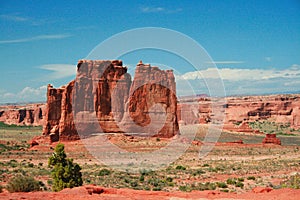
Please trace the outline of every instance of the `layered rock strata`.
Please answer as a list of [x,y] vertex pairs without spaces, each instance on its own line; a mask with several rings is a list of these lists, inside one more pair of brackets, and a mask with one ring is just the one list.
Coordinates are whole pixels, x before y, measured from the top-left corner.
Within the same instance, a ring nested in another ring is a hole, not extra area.
[[[290,124],[290,127],[296,129],[300,129],[300,95],[294,94],[296,95],[281,95],[259,96],[231,97],[226,97],[226,103],[218,106],[224,107],[225,109],[224,129],[237,132],[256,132],[248,126],[248,122],[266,120],[284,124]],[[179,102],[179,106],[180,112],[178,112],[178,119],[181,124],[194,124],[196,123],[205,124],[209,123],[212,115],[212,102],[218,104],[218,99],[203,98],[199,98],[191,102],[185,101]]]
[[[127,72],[127,68],[122,66],[122,61],[117,60],[111,61],[93,60],[79,60],[77,67],[77,71],[76,80],[71,82],[67,86],[60,88],[54,88],[48,84],[47,99],[47,108],[45,114],[45,124],[43,130],[43,135],[49,135],[52,142],[60,140],[74,140],[79,139],[78,131],[81,137],[83,132],[87,135],[99,132],[105,132],[114,133],[125,132],[129,134],[134,133],[149,135],[154,135],[160,137],[171,137],[178,133],[179,129],[177,119],[177,106],[176,89],[174,76],[171,70],[161,70],[158,68],[145,65],[141,62],[137,65],[134,80],[131,82],[131,77]],[[165,119],[162,123],[154,120],[160,119],[161,115]]]

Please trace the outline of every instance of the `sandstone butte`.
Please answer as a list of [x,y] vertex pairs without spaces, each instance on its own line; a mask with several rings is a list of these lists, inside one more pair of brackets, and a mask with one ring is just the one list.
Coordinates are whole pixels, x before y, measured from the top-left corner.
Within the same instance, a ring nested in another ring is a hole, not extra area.
[[[171,137],[177,134],[179,130],[176,113],[177,109],[177,103],[175,79],[172,70],[160,70],[159,68],[144,64],[140,61],[136,67],[134,81],[127,72],[127,68],[122,66],[122,61],[116,60],[111,61],[107,60],[79,60],[77,67],[76,79],[65,86],[61,88],[54,88],[48,84],[47,97],[47,105],[45,112],[43,135],[50,136],[50,141],[76,140],[80,138],[78,133],[84,137],[89,134],[97,132],[116,133],[124,132],[129,133],[134,132],[147,135],[150,134],[155,130],[154,136],[161,137]],[[161,117],[165,113],[163,122],[158,123],[151,121]],[[156,103],[162,106],[159,108],[155,107]]]
[[[47,104],[32,104],[24,106],[0,106],[0,120],[6,124],[27,125],[44,125],[43,134],[51,137],[54,141],[59,139],[66,140],[74,140],[79,138],[75,128],[72,110],[72,93],[75,87],[75,95],[88,95],[81,99],[85,100],[79,104],[84,107],[76,106],[80,110],[86,110],[93,108],[96,113],[91,114],[96,115],[103,132],[117,132],[139,130],[135,127],[148,127],[156,130],[157,127],[149,126],[151,113],[149,113],[149,108],[156,103],[161,103],[165,105],[164,109],[167,114],[165,125],[156,136],[163,137],[171,137],[178,132],[178,123],[182,125],[195,124],[207,124],[211,122],[212,115],[211,102],[213,101],[217,102],[219,108],[225,108],[225,116],[223,128],[228,131],[255,133],[260,133],[248,127],[248,122],[263,120],[272,121],[278,123],[290,124],[291,128],[300,129],[300,94],[259,96],[229,97],[226,98],[226,103],[218,103],[218,99],[203,96],[182,98],[178,99],[178,105],[176,105],[175,84],[173,72],[160,70],[156,67],[152,67],[139,62],[137,66],[135,76],[133,81],[121,61],[91,61],[83,60],[78,62],[78,66],[81,70],[77,73],[76,80],[61,88],[54,88],[50,85],[48,86],[47,97]],[[161,112],[161,110],[155,108],[151,110],[153,114]],[[142,86],[142,82],[150,82],[149,84]],[[108,66],[104,73],[102,66]],[[87,72],[92,78],[86,79]],[[276,143],[274,139],[266,139],[266,142],[271,140]],[[91,79],[98,81],[92,83]],[[147,106],[144,104],[147,98]],[[112,108],[113,103],[113,112],[111,112]],[[117,85],[118,87],[112,90]],[[91,91],[87,93],[84,91]]]

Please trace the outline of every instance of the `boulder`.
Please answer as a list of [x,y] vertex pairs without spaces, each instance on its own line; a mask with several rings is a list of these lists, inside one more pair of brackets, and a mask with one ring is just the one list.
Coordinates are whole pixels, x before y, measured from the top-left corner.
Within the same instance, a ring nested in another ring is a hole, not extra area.
[[276,134],[266,134],[266,135],[262,142],[264,144],[274,144],[281,145],[281,143],[280,139],[276,137]]

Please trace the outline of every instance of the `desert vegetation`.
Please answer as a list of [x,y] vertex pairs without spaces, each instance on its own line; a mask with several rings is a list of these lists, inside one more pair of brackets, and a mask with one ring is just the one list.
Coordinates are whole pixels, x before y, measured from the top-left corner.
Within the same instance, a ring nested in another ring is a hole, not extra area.
[[[261,145],[262,135],[237,134],[223,132],[217,144],[207,157],[199,160],[198,153],[201,145],[191,145],[185,154],[169,166],[157,171],[145,169],[133,174],[128,171],[118,171],[98,163],[79,141],[75,142],[68,142],[64,145],[55,143],[51,145],[47,144],[42,144],[32,148],[25,142],[23,138],[31,138],[36,135],[41,127],[36,127],[28,129],[24,127],[8,127],[0,130],[10,132],[9,136],[5,134],[0,143],[0,173],[1,187],[9,191],[53,190],[58,191],[66,187],[74,187],[84,184],[95,184],[100,186],[118,188],[129,188],[137,190],[168,191],[179,191],[188,192],[193,191],[216,190],[226,192],[243,192],[259,186],[275,188],[299,188],[299,174],[294,173],[300,170],[299,145],[299,136],[295,135],[287,136],[283,135],[279,136],[285,141],[282,145]],[[134,142],[128,142],[133,139],[122,139],[118,136],[114,143],[120,147],[134,151],[142,151],[146,141],[154,149],[164,146],[168,142],[164,139],[158,139],[145,140],[134,138]],[[199,126],[195,140],[201,141],[205,135],[205,127]],[[245,145],[233,144],[229,145],[225,143],[237,139],[242,139]],[[77,164],[67,157],[73,158]]]
[[277,123],[273,121],[263,120],[265,121],[258,121],[250,122],[248,123],[251,128],[255,130],[259,130],[261,132],[270,134],[283,135],[291,135],[300,134],[300,131],[293,128],[291,128],[290,123]]

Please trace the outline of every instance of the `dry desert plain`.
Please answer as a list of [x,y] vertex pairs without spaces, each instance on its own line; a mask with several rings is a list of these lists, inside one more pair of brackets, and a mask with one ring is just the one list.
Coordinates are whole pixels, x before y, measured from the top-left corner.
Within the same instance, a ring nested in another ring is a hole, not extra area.
[[[187,150],[179,159],[162,169],[157,171],[147,169],[134,173],[114,170],[98,162],[86,149],[81,140],[64,142],[67,156],[81,165],[84,184],[81,188],[65,189],[59,192],[52,192],[51,187],[53,183],[51,176],[51,170],[48,166],[48,160],[58,142],[50,144],[46,142],[32,147],[27,143],[34,137],[41,135],[42,127],[6,125],[2,123],[0,133],[1,137],[0,150],[1,165],[0,172],[1,188],[0,199],[133,199],[298,199],[300,195],[299,185],[300,181],[300,136],[299,131],[295,131],[291,134],[281,134],[276,136],[281,139],[281,145],[269,144],[262,144],[263,134],[222,132],[221,136],[211,152],[206,157],[199,159],[198,154],[207,130],[208,125],[188,125],[179,127],[184,132],[196,132],[196,137]],[[156,150],[168,144],[169,139],[159,138],[142,138],[117,134],[110,134],[108,138],[111,142],[128,151],[136,152]],[[32,176],[39,181],[43,191],[24,193],[10,193],[5,189],[6,183],[17,174]],[[233,142],[243,140],[243,144]]]

